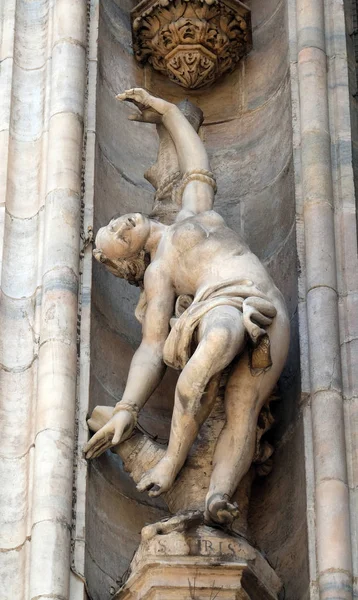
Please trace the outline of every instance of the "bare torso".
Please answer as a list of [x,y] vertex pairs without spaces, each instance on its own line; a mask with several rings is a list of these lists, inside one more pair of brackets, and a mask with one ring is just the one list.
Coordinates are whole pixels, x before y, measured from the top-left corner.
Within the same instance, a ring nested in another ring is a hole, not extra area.
[[[142,112],[140,120],[159,123],[167,130],[175,145],[182,181],[181,210],[175,223],[168,227],[135,213],[117,218],[97,234],[96,245],[101,241],[109,260],[129,259],[144,251],[151,253],[151,263],[146,270],[144,280],[146,306],[143,321],[143,340],[132,359],[125,390],[110,419],[94,436],[85,449],[88,458],[94,458],[130,435],[136,423],[137,414],[157,387],[165,372],[164,353],[168,356],[167,344],[175,325],[169,333],[175,298],[183,294],[195,295],[229,280],[235,294],[248,285],[250,295],[270,300],[276,309],[276,315],[263,323],[262,335],[268,334],[271,354],[270,364],[253,374],[246,350],[248,338],[244,314],[225,298],[202,317],[198,330],[199,343],[183,367],[177,383],[169,443],[164,457],[144,475],[138,485],[140,491],[149,490],[150,495],[155,496],[169,490],[186,459],[190,448],[215,401],[219,374],[239,356],[230,373],[225,392],[226,424],[219,436],[213,460],[214,465],[206,500],[206,517],[220,523],[233,521],[236,509],[229,500],[250,466],[255,450],[257,417],[281,373],[287,354],[289,338],[289,323],[283,298],[265,268],[237,233],[229,228],[222,217],[212,209],[215,187],[206,150],[198,135],[177,107],[136,87],[120,95],[118,99],[136,102]],[[180,317],[177,323],[187,326],[187,322]],[[186,343],[186,335],[178,337],[180,342]],[[252,314],[248,303],[246,316]],[[190,326],[187,333],[192,340]]]
[[250,280],[275,304],[282,304],[282,297],[266,270],[255,254],[252,253],[244,241],[240,239],[239,235],[227,226],[224,220],[217,212],[210,210],[176,222],[168,228],[159,245],[155,256],[147,270],[146,277],[159,279],[165,275],[169,278],[176,296],[183,294],[195,295],[202,286],[210,286],[226,280]]

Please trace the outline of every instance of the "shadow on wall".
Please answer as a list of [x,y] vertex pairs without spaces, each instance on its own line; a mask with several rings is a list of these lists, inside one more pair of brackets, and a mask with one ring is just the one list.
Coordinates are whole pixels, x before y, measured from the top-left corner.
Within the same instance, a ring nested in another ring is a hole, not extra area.
[[[216,208],[235,230],[242,233],[255,253],[264,261],[287,301],[292,323],[292,341],[289,361],[281,379],[282,400],[275,409],[278,423],[272,434],[277,447],[273,472],[255,485],[250,513],[251,528],[254,539],[285,583],[287,599],[302,600],[308,585],[302,428],[298,403],[299,360],[297,334],[296,252],[290,92],[286,0],[251,0],[254,49],[234,72],[218,81],[212,88],[192,92],[177,86],[149,68],[141,69],[133,59],[129,13],[134,4],[128,0],[100,0],[100,15],[97,108],[97,133],[94,232],[115,214],[136,211],[150,212],[153,200],[153,190],[143,177],[145,170],[156,160],[157,142],[154,126],[127,121],[130,107],[115,100],[116,94],[130,87],[145,87],[154,93],[176,103],[187,97],[204,111],[205,121],[201,131],[218,183]],[[89,465],[86,577],[93,600],[108,600],[126,571],[138,543],[141,527],[166,516],[162,502],[136,492],[135,487],[123,471],[118,457],[107,454]],[[134,317],[138,291],[95,264],[93,272],[91,370],[91,409],[98,404],[114,405],[122,396],[131,357],[140,340],[140,328]],[[176,374],[168,372],[160,387],[149,401],[141,420],[143,427],[164,441],[168,437]]]

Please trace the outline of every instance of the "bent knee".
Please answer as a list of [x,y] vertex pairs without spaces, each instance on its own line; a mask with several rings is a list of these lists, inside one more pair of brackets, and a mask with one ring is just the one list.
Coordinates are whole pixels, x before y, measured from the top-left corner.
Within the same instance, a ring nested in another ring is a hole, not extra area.
[[210,328],[205,332],[204,337],[205,342],[210,346],[215,347],[219,347],[217,346],[223,347],[227,346],[232,341],[234,337],[233,333],[228,326],[219,324],[221,325],[216,325]]
[[236,351],[237,346],[244,340],[244,330],[238,318],[236,322],[230,318],[226,319],[222,317],[219,322],[209,326],[204,332],[203,339],[206,343],[210,352],[211,347],[215,353],[229,351],[230,353],[233,346]]

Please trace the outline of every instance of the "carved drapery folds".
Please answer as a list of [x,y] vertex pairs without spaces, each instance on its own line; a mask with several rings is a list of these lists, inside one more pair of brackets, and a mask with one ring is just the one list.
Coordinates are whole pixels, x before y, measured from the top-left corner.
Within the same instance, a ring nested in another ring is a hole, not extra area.
[[132,10],[133,47],[136,59],[142,64],[149,63],[155,69],[166,75],[174,82],[186,88],[195,89],[210,85],[220,76],[233,70],[238,61],[251,49],[251,29],[250,10],[243,4],[236,0],[144,0]]

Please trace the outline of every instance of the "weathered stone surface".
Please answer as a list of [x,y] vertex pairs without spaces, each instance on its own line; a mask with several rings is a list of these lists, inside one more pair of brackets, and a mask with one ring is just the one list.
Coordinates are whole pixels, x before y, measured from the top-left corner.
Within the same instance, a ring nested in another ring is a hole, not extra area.
[[[245,507],[237,507],[233,499],[237,487],[245,491],[243,480],[252,461],[263,465],[272,452],[270,445],[261,446],[261,437],[273,423],[267,403],[286,361],[289,343],[289,330],[287,312],[282,297],[258,259],[212,208],[216,186],[205,148],[195,129],[177,106],[136,87],[117,96],[118,100],[133,101],[141,107],[140,120],[158,123],[160,146],[157,162],[146,174],[157,188],[161,186],[160,167],[170,163],[172,152],[163,160],[168,138],[163,133],[166,128],[173,141],[178,158],[174,163],[174,169],[180,168],[181,178],[172,191],[172,202],[179,204],[177,221],[167,224],[137,212],[113,218],[107,226],[100,228],[96,236],[94,256],[115,275],[142,286],[140,301],[146,309],[138,320],[143,321],[143,338],[131,362],[122,399],[112,411],[97,405],[87,423],[95,433],[84,449],[86,459],[96,458],[108,448],[120,444],[118,450],[139,491],[148,491],[150,497],[164,493],[171,514],[177,515],[184,510],[200,510],[211,523],[231,523],[242,516],[244,531],[248,500],[243,498]],[[142,436],[131,439],[122,447],[137,425],[139,413],[163,377],[163,362],[182,371],[176,387],[169,442],[165,451]],[[226,411],[225,428],[220,418],[203,432],[203,426],[214,405],[222,376],[232,362],[224,386]],[[191,314],[194,318],[201,344],[187,351],[185,345],[192,343]],[[184,465],[200,430],[204,443],[194,445],[189,462]],[[168,320],[174,313],[177,321],[168,335]],[[199,238],[192,236],[198,227],[208,232]],[[178,303],[185,298],[187,310],[178,312]],[[204,309],[205,321],[196,313]],[[256,348],[250,352],[250,338]],[[214,365],[211,357],[217,355]],[[228,338],[228,321],[231,331]],[[180,258],[185,251],[185,261]]]
[[[269,268],[286,291],[293,313],[296,305],[294,211],[291,142],[290,86],[288,80],[286,10],[283,3],[274,1],[263,4],[254,3],[253,15],[255,47],[250,54],[250,69],[244,68],[244,63],[206,92],[187,91],[186,96],[203,110],[205,119],[201,134],[214,164],[219,186],[216,207],[237,231],[244,231],[247,240],[263,259],[267,250],[272,261]],[[139,70],[130,52],[125,12],[130,7],[118,1],[106,0],[101,7],[100,36],[101,42],[97,129],[100,144],[97,148],[95,206],[95,231],[117,212],[125,213],[136,208],[150,211],[152,200],[150,186],[139,176],[153,163],[156,152],[155,139],[150,127],[128,122],[126,108],[113,101],[113,95],[127,86],[142,86],[145,76],[145,87],[155,94],[177,103],[184,97],[180,88],[149,68]],[[95,264],[93,294],[95,306],[92,322],[92,369],[91,408],[97,404],[114,404],[121,396],[130,359],[140,338],[140,331],[132,316],[137,297],[136,290],[107,275]],[[284,544],[305,548],[305,510],[304,487],[300,486],[297,503],[292,504],[291,521],[297,525],[297,534],[293,525],[288,534],[285,526],[274,519],[275,508],[271,507],[269,511],[273,529],[277,532],[277,546],[273,547],[272,539],[262,533],[269,514],[264,510],[253,509],[256,538],[285,574],[285,579],[289,581],[294,562],[287,563],[280,551]],[[172,395],[176,378],[175,373],[167,373],[168,378],[153,396],[140,422],[153,435],[158,434],[164,443],[167,438]],[[91,592],[101,598],[119,575],[113,569],[106,585],[106,575],[99,570],[104,562],[104,553],[99,551],[92,533],[90,537],[91,549],[87,571],[92,583]],[[298,468],[301,458],[300,436],[296,435],[279,449],[278,465],[282,494],[288,489],[296,496],[298,491],[285,484],[285,455],[296,457],[293,468]],[[283,421],[288,428],[297,417],[294,407],[297,391],[288,386]],[[111,478],[112,485],[120,492],[125,484],[127,493],[133,498],[135,490],[124,483],[123,475]],[[273,488],[263,481],[258,493],[263,502],[274,497]],[[116,469],[114,457],[101,458],[106,478],[110,465]],[[122,574],[128,564],[122,545],[120,550]],[[271,76],[262,76],[261,66],[263,59]],[[96,586],[91,568],[95,569],[102,585]],[[289,365],[287,380],[298,367]],[[250,90],[250,107],[242,90]],[[278,218],[279,222],[272,233],[271,222]],[[300,590],[305,589],[305,574],[300,581]],[[127,528],[127,519],[122,510],[122,524]],[[297,345],[290,360],[296,361]],[[254,80],[260,74],[260,90]],[[303,557],[302,572],[306,573],[306,563]],[[95,476],[92,470],[89,486]],[[117,143],[126,137],[126,144]],[[278,27],[281,35],[274,36]]]
[[137,60],[144,64],[148,62],[155,69],[167,76],[174,82],[186,88],[193,89],[210,86],[219,77],[235,68],[236,64],[251,48],[251,22],[249,9],[237,0],[220,0],[212,2],[194,0],[190,3],[180,0],[163,3],[155,0],[143,0],[131,11],[134,54]]
[[[79,446],[86,439],[85,421],[88,404],[114,404],[122,394],[127,367],[141,333],[131,316],[137,295],[95,268],[93,278],[92,329],[90,344],[91,246],[84,249],[80,355],[77,365],[75,287],[70,302],[56,308],[46,330],[41,314],[43,256],[46,262],[45,287],[51,281],[45,306],[46,315],[53,299],[68,300],[68,272],[73,268],[77,279],[80,220],[64,201],[64,213],[48,211],[46,240],[52,248],[48,256],[43,231],[46,196],[58,186],[73,187],[80,207],[82,150],[85,156],[84,235],[92,221],[93,189],[95,180],[95,231],[117,212],[127,213],[134,206],[149,213],[152,203],[151,189],[141,175],[155,157],[156,149],[151,129],[127,123],[125,109],[119,110],[114,94],[134,84],[176,103],[183,98],[183,89],[149,67],[141,68],[133,58],[129,15],[133,0],[101,0],[101,28],[97,43],[98,1],[7,0],[0,5],[1,37],[0,157],[2,285],[6,295],[1,301],[2,353],[0,361],[2,461],[0,581],[3,600],[62,597],[84,600],[84,577],[94,600],[108,600],[117,588],[139,542],[139,528],[166,515],[160,499],[144,502],[113,454],[99,460],[104,474],[93,464],[86,496],[86,469],[77,449],[73,535],[73,556],[70,564],[68,527],[54,534],[54,521],[44,521],[31,531],[35,432],[41,430],[41,448],[47,424],[50,438],[59,440],[73,427],[75,394],[78,388]],[[302,397],[299,403],[297,334],[293,334],[289,360],[282,381],[284,400],[276,408],[277,425],[271,436],[276,446],[272,475],[256,484],[250,511],[251,532],[285,583],[286,599],[301,600],[358,595],[357,513],[358,509],[357,416],[358,412],[356,300],[357,288],[355,189],[358,170],[357,84],[354,43],[357,39],[351,0],[247,0],[252,16],[254,46],[248,57],[207,91],[187,90],[185,94],[204,111],[206,122],[200,132],[211,154],[219,184],[217,208],[235,230],[242,232],[281,285],[292,310],[292,330],[296,329],[296,274],[299,285],[299,327]],[[166,440],[176,375],[172,372],[153,396],[140,423],[152,434]],[[56,471],[72,473],[72,460],[61,451],[61,444],[51,446],[45,470],[40,459],[34,471],[55,483]],[[337,266],[337,311],[331,311],[331,291],[310,305],[315,314],[307,324],[306,271],[312,287],[332,284],[334,261]],[[319,386],[330,381],[332,356],[342,367],[342,400],[335,375],[333,389],[319,390],[310,406],[310,367]],[[43,336],[66,340],[61,352],[56,346],[41,352],[41,394],[37,424],[38,345]],[[315,340],[317,308],[323,313],[322,328],[333,322],[337,352],[332,352],[332,339]],[[56,504],[57,482],[49,492],[50,509],[63,515],[64,497]],[[316,496],[316,481],[334,476],[329,493],[322,488]],[[75,111],[52,126],[49,116],[62,110]],[[86,497],[88,502],[86,571],[84,565]],[[65,283],[65,291],[52,279],[51,264]],[[311,223],[305,232],[303,204],[311,196],[305,212]],[[83,111],[83,88],[88,87],[87,115]],[[88,48],[88,86],[85,82],[84,56]],[[352,544],[353,588],[347,549]],[[55,189],[59,208],[67,191]],[[327,571],[319,573],[316,550]],[[326,243],[328,230],[335,239],[331,249]],[[317,505],[323,534],[317,535]],[[90,350],[92,354],[92,381],[89,392]],[[310,128],[322,128],[318,136],[311,135]],[[339,535],[329,542],[337,522]],[[347,480],[340,483],[346,461]],[[83,144],[84,125],[87,129],[87,146]],[[61,225],[67,242],[61,245]],[[307,61],[317,58],[314,69]],[[350,531],[346,521],[350,506]],[[80,575],[69,574],[70,565]],[[334,570],[341,564],[346,572]]]
[[242,537],[233,538],[224,533],[208,527],[200,527],[184,533],[177,532],[158,535],[148,540],[143,539],[133,559],[129,578],[122,589],[113,596],[113,600],[142,600],[153,598],[160,600],[179,599],[188,596],[196,598],[196,590],[200,591],[200,598],[210,599],[215,595],[230,600],[277,600],[283,585],[273,570],[261,555]]
[[86,2],[61,0],[55,3],[44,0],[10,2],[0,7],[2,100],[0,109],[2,152],[2,189],[6,212],[4,223],[1,318],[2,330],[9,342],[1,347],[1,415],[2,435],[5,439],[2,449],[1,526],[1,594],[5,599],[68,598],[70,562],[70,531],[72,515],[73,463],[77,361],[78,266],[80,238],[80,191],[83,137],[83,111],[86,79],[85,74]]

